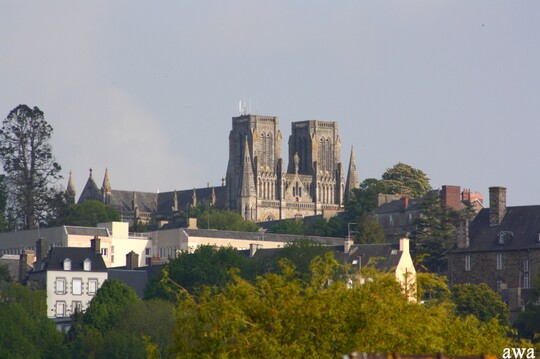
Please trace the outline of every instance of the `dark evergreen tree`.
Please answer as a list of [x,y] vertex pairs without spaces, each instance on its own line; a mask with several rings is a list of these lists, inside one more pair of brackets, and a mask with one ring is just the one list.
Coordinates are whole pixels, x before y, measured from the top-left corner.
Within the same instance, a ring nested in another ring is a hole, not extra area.
[[40,223],[45,221],[50,203],[50,199],[53,195],[54,189],[50,186],[60,178],[61,167],[53,157],[50,141],[53,130],[52,126],[45,121],[43,112],[37,107],[31,108],[26,105],[19,105],[8,114],[0,130],[0,159],[6,174],[8,193],[8,206],[15,226],[20,229],[29,229],[36,228]]

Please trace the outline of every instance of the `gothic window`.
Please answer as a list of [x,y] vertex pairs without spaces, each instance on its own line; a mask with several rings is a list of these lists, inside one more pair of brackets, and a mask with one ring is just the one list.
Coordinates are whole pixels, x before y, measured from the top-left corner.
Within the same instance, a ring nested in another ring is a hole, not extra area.
[[308,167],[307,166],[308,161],[307,150],[307,140],[305,136],[302,138],[301,153],[301,167],[303,171],[307,171]]
[[525,258],[523,261],[523,272],[528,272],[529,270],[529,262],[528,258]]
[[274,153],[273,155],[274,150],[272,140],[272,134],[270,133],[268,133],[266,138],[267,142],[267,166],[273,169],[273,163]]
[[244,159],[244,155],[243,151],[244,147],[243,137],[241,133],[238,136],[238,142],[237,142],[239,157],[239,164],[242,164]]
[[529,274],[528,273],[524,273],[523,278],[523,288],[529,288],[530,286]]

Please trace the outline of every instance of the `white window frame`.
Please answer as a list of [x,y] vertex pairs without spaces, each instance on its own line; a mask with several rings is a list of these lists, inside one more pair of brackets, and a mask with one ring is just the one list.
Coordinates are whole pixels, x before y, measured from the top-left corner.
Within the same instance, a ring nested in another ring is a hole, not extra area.
[[90,278],[88,281],[88,289],[87,293],[90,295],[95,295],[97,291],[99,286],[99,282],[98,279],[94,278]]
[[465,271],[471,271],[471,256],[472,255],[469,254],[465,255]]
[[503,254],[501,253],[497,253],[496,262],[496,269],[499,270],[503,269]]
[[59,295],[63,295],[66,294],[66,278],[56,278],[55,283],[55,294]]
[[72,313],[81,312],[82,312],[82,301],[73,301],[72,304]]
[[529,273],[524,273],[523,278],[523,288],[530,288],[530,284]]
[[528,258],[524,258],[523,263],[523,271],[525,272],[529,272],[529,260]]
[[70,259],[69,258],[65,258],[67,259],[64,259],[63,264],[63,269],[66,271],[70,271],[72,267],[72,263]]
[[57,301],[55,307],[55,316],[58,317],[65,317],[66,315],[66,302],[64,301]]
[[73,278],[72,281],[72,294],[75,295],[82,295],[83,291],[83,282],[82,278]]
[[91,271],[92,263],[90,259],[86,258],[83,262],[83,270],[86,271]]

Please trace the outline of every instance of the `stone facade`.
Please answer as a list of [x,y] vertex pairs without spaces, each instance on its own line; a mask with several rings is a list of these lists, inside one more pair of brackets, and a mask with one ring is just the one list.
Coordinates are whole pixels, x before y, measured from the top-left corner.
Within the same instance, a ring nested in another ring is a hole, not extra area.
[[490,208],[482,209],[470,224],[462,224],[457,233],[457,247],[449,254],[449,278],[450,284],[474,284],[485,283],[500,294],[510,306],[511,312],[511,320],[515,318],[525,304],[526,294],[531,286],[533,278],[540,274],[540,206],[524,206],[506,207],[506,187],[490,187]]
[[[238,212],[246,219],[259,222],[308,216],[341,210],[347,193],[360,186],[354,156],[352,150],[346,184],[341,159],[341,146],[337,122],[319,121],[304,121],[292,123],[292,132],[288,142],[289,148],[289,162],[286,168],[282,155],[282,135],[280,130],[278,117],[246,114],[232,118],[232,128],[229,134],[229,157],[225,179],[220,187],[196,188],[189,190],[155,193],[116,190],[111,187],[108,169],[106,172],[101,189],[96,185],[91,172],[87,182],[79,198],[78,203],[88,200],[98,200],[116,209],[124,221],[148,223],[152,220],[158,221],[174,222],[181,211],[187,211],[200,202],[219,209],[230,209]],[[75,198],[75,193],[70,175],[68,186],[70,198]]]

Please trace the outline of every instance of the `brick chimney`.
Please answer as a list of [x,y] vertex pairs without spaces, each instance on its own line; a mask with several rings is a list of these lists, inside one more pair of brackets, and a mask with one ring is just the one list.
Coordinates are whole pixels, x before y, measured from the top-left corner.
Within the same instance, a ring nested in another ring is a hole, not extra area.
[[127,254],[126,257],[126,269],[131,270],[132,270],[139,266],[139,255],[132,250],[132,251]]
[[491,227],[500,225],[506,213],[506,187],[489,187],[489,201],[490,205],[489,210],[489,219]]
[[101,252],[101,239],[96,235],[91,241],[91,247],[94,252],[98,254],[102,253]]
[[455,209],[459,209],[461,206],[461,196],[460,192],[461,190],[460,186],[448,185],[443,185],[440,194],[440,198],[444,205],[451,208]]
[[409,203],[409,199],[407,195],[406,195],[401,198],[402,209],[405,210],[408,208]]

